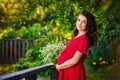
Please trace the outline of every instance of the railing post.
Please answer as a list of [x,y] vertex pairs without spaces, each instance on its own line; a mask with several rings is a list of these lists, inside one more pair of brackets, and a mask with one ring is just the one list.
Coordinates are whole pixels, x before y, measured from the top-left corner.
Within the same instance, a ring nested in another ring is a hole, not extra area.
[[58,76],[58,70],[57,72],[56,68],[51,68],[50,73],[50,80],[57,80]]
[[29,76],[24,79],[26,80],[37,80],[37,75],[35,74],[30,76]]

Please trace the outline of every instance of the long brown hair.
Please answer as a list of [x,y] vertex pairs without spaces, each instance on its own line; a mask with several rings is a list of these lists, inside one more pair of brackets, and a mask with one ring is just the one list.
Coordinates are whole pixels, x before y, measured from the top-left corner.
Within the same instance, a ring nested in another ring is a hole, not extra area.
[[[97,43],[97,35],[96,22],[94,17],[91,13],[87,11],[84,11],[79,14],[80,15],[81,14],[87,18],[87,21],[86,30],[87,28],[86,33],[89,44],[89,48],[91,46],[95,46]],[[77,36],[78,32],[77,28],[75,27],[73,31],[73,38]]]

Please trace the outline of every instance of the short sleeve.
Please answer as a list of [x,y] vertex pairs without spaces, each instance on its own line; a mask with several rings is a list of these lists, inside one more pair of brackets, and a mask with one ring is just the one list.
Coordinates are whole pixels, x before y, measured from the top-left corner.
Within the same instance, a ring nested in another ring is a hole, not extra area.
[[80,40],[78,44],[76,52],[77,51],[78,51],[84,54],[86,54],[88,46],[88,42],[86,38],[85,38],[81,40]]

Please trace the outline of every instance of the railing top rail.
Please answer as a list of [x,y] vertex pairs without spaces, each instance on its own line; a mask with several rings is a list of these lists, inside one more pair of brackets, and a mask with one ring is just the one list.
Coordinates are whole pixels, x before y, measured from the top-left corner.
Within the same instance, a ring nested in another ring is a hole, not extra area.
[[48,64],[47,64],[40,66],[32,68],[27,69],[13,73],[6,75],[0,76],[0,80],[15,80],[23,78],[29,76],[33,75],[41,71],[47,70],[50,69],[54,67],[54,64],[50,63]]

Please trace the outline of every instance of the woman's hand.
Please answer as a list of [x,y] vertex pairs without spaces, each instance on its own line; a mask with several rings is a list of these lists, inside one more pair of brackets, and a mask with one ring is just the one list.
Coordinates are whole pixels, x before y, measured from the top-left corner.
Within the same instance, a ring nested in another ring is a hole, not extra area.
[[60,65],[56,64],[56,69],[59,73],[60,70],[59,66]]

